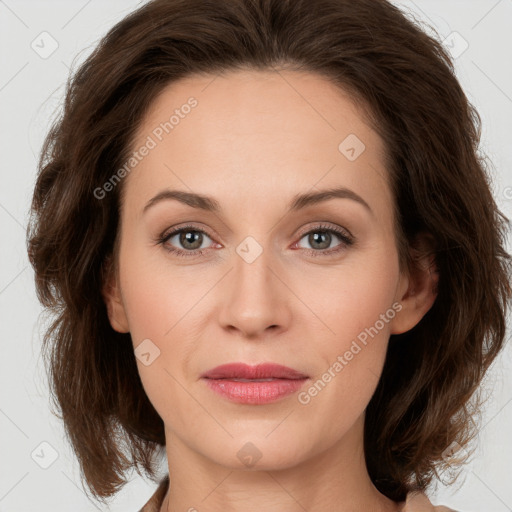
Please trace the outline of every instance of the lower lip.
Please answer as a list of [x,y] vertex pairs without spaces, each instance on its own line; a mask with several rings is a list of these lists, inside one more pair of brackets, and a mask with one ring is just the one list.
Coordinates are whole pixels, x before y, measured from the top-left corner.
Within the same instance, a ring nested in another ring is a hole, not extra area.
[[245,404],[264,404],[276,401],[299,390],[308,378],[302,379],[275,379],[271,381],[249,382],[243,382],[226,379],[204,379],[209,387],[214,391],[234,402]]

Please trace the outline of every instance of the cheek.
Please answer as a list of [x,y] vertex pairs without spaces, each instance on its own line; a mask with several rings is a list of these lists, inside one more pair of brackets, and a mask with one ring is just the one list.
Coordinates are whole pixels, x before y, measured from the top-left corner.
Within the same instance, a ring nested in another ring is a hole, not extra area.
[[209,283],[204,281],[205,277],[191,267],[177,265],[167,258],[164,250],[159,247],[145,247],[141,241],[134,241],[131,245],[127,237],[124,254],[121,261],[121,283],[124,301],[134,345],[147,338],[158,340],[164,340],[172,336],[173,330],[179,329],[182,322],[187,323],[187,312],[196,305],[204,292],[200,292]]
[[[330,414],[337,417],[336,425],[344,421],[343,416],[349,409],[354,414],[362,412],[370,399],[378,383],[385,359],[389,337],[391,321],[395,316],[399,304],[393,301],[399,272],[397,263],[377,257],[367,259],[364,265],[358,263],[343,269],[336,279],[332,279],[332,274],[324,279],[325,285],[320,287],[311,280],[303,280],[302,285],[305,294],[308,289],[313,311],[317,311],[322,324],[322,332],[327,333],[317,338],[315,349],[316,355],[323,363],[314,379],[313,386],[305,391],[301,403],[309,404],[313,407],[330,407]],[[341,408],[332,408],[332,403],[343,404]]]
[[[375,253],[374,257],[362,258],[355,257],[337,269],[323,269],[319,272],[303,273],[295,279],[297,294],[311,309],[320,323],[319,325],[326,334],[327,345],[334,350],[340,350],[348,343],[376,323],[390,309],[389,316],[394,314],[393,305],[399,274],[397,261],[385,259],[382,254]],[[383,326],[380,321],[376,327],[382,332],[385,339],[389,332],[388,322]]]
[[[145,391],[149,399],[161,417],[166,419],[170,411],[186,411],[188,417],[193,417],[197,412],[191,404],[190,396],[183,387],[184,383],[182,367],[187,365],[194,347],[194,336],[187,327],[194,315],[194,307],[203,293],[195,280],[171,273],[151,262],[149,258],[145,261],[134,252],[125,259],[123,293],[139,374]],[[145,364],[144,358],[138,357],[137,353],[149,353],[150,364]],[[141,346],[147,347],[142,351]]]
[[311,432],[322,432],[323,442],[327,444],[349,430],[353,424],[364,412],[378,384],[385,360],[389,337],[389,324],[395,313],[387,294],[373,290],[374,294],[366,295],[367,300],[359,307],[349,300],[340,299],[338,310],[332,312],[331,317],[325,315],[326,321],[336,333],[320,339],[315,351],[317,360],[323,362],[318,373],[313,378],[310,386],[305,388],[297,397],[298,401],[303,407],[303,416]]

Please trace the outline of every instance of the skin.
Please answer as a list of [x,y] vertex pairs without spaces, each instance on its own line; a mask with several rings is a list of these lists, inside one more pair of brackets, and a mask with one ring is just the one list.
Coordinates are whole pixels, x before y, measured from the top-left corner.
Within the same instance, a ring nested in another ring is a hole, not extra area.
[[[132,149],[139,148],[156,127],[193,95],[199,103],[124,179],[117,272],[103,289],[113,329],[130,333],[135,347],[148,338],[161,352],[148,367],[136,359],[144,389],[164,422],[171,488],[160,510],[225,512],[396,511],[400,506],[379,493],[369,478],[364,459],[363,434],[365,410],[381,375],[390,334],[404,333],[418,323],[434,302],[436,274],[419,269],[401,274],[393,226],[393,199],[386,175],[383,140],[366,123],[350,97],[320,76],[303,72],[238,70],[220,76],[194,75],[169,85],[154,101],[140,125]],[[236,404],[211,391],[199,377],[203,372],[227,362],[277,362],[311,376],[305,390],[350,348],[352,341],[390,309],[395,302],[402,308],[307,405],[299,403],[296,393],[266,405]],[[366,200],[372,212],[355,200],[335,198],[292,213],[287,206],[296,194],[344,186]],[[141,213],[148,201],[165,188],[210,195],[222,205],[219,213],[206,212],[173,200],[163,200]],[[177,257],[155,241],[162,232],[187,223],[208,233],[195,246],[175,236],[164,245],[185,251],[200,247],[206,251],[200,256]],[[324,246],[307,236],[321,224],[348,230],[356,242],[346,247],[334,232]],[[352,162],[337,147],[351,133],[365,143],[365,150]],[[248,235],[254,238],[264,251],[250,264],[235,251]],[[249,441],[262,456],[253,466],[244,465],[236,454]],[[328,256],[323,247],[343,249]]]

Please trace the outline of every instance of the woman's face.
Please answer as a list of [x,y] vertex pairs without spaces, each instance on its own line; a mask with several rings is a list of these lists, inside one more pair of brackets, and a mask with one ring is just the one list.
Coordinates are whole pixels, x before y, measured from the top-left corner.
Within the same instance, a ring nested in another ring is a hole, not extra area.
[[[365,409],[379,381],[390,334],[409,330],[424,314],[408,307],[408,277],[400,275],[393,226],[392,201],[381,138],[363,122],[355,104],[332,84],[317,75],[295,72],[235,71],[222,76],[193,76],[172,84],[156,98],[140,126],[132,149],[138,154],[122,184],[124,191],[120,229],[119,280],[107,300],[111,322],[116,330],[131,333],[144,390],[165,424],[167,443],[175,451],[186,449],[226,467],[284,468],[294,466],[350,438],[354,447],[361,437]],[[214,381],[231,396],[215,391],[203,374],[225,363],[274,363],[294,369],[306,378],[299,381],[275,380],[263,383]],[[171,191],[181,191],[183,201],[162,194]],[[316,196],[331,189],[339,189],[338,196]],[[207,196],[211,200],[193,199],[194,195]],[[302,195],[319,199],[297,200]],[[182,227],[182,233],[165,236]]]

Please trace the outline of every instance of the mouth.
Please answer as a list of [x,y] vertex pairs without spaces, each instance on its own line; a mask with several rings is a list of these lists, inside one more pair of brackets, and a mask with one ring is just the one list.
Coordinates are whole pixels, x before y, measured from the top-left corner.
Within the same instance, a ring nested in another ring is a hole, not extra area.
[[296,370],[282,365],[271,363],[265,363],[254,366],[251,366],[244,363],[230,363],[218,366],[202,374],[201,378],[218,379],[237,379],[251,381],[262,381],[276,379],[283,379],[294,380],[308,378],[308,376]]
[[253,405],[270,403],[285,397],[297,391],[309,380],[308,376],[294,369],[277,364],[267,363],[254,366],[250,366],[243,363],[231,363],[216,367],[201,375],[201,377],[206,383],[210,389],[233,402]]

